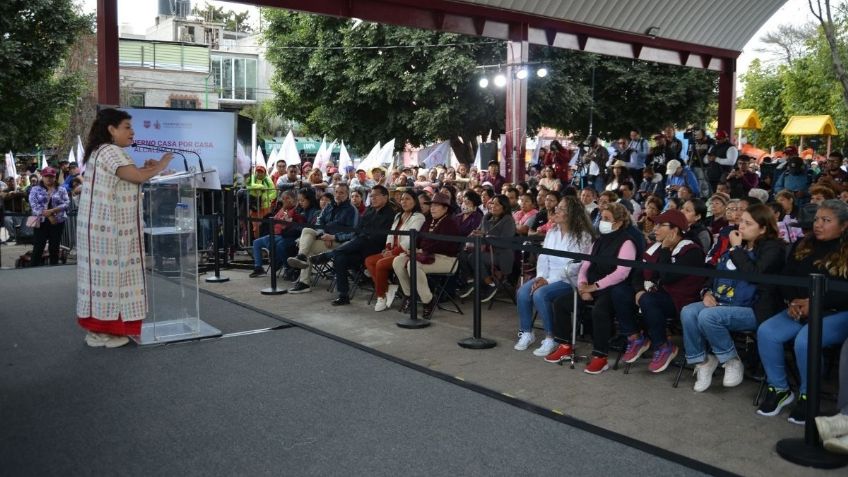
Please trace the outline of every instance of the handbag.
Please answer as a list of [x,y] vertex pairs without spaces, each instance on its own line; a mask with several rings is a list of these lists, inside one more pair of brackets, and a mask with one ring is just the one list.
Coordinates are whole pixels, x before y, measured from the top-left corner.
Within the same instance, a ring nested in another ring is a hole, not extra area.
[[39,217],[37,216],[28,216],[26,220],[26,226],[30,228],[39,228],[41,222]]

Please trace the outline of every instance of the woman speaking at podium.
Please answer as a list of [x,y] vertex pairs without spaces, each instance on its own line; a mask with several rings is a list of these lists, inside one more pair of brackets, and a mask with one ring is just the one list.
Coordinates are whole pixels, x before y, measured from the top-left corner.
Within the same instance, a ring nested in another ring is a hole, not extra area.
[[143,262],[142,216],[141,185],[165,169],[172,158],[172,153],[165,153],[160,160],[147,160],[142,168],[138,168],[124,149],[132,144],[134,135],[130,114],[112,108],[99,111],[88,135],[83,161],[85,171],[78,212],[77,245],[77,300],[76,313],[79,324],[88,331],[84,341],[90,346],[113,348],[125,345],[129,340],[127,336],[140,335],[142,321],[146,315],[147,306]]

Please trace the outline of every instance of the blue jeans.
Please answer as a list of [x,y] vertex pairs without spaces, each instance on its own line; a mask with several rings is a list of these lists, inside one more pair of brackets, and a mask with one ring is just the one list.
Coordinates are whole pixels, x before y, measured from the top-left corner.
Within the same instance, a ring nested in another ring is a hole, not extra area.
[[701,301],[686,305],[681,311],[681,318],[686,359],[688,364],[696,364],[705,361],[707,344],[721,364],[738,356],[730,333],[736,331],[754,331],[757,327],[757,322],[753,309],[749,307],[723,306],[708,307]]
[[[263,260],[261,252],[262,248],[270,249],[270,236],[266,235],[253,240],[253,248],[254,268],[261,268],[263,264]],[[279,236],[275,236],[275,242],[276,246],[275,251],[275,256],[277,263],[278,269],[286,258],[285,251],[286,246],[283,238]]]
[[554,299],[566,293],[572,293],[572,287],[564,281],[559,281],[547,284],[537,289],[531,294],[532,285],[539,278],[533,278],[522,285],[517,293],[517,305],[519,316],[519,327],[520,331],[531,331],[533,323],[533,312],[534,308],[538,313],[542,320],[545,331],[548,335],[552,335],[554,318],[553,305]]
[[[784,343],[794,339],[794,349],[801,380],[799,393],[806,394],[807,380],[807,360],[808,326],[792,319],[785,310],[765,321],[759,328],[757,334],[759,353],[767,375],[768,384],[778,390],[784,390],[789,389],[785,368]],[[822,317],[822,346],[832,346],[844,342],[848,336],[848,311],[843,311]]]

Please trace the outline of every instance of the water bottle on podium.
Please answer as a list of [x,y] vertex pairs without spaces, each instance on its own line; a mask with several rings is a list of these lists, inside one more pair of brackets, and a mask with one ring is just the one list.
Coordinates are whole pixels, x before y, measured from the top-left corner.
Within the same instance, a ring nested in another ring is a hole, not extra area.
[[187,203],[180,202],[176,204],[175,211],[175,227],[177,232],[189,232],[193,230],[194,226],[189,207]]

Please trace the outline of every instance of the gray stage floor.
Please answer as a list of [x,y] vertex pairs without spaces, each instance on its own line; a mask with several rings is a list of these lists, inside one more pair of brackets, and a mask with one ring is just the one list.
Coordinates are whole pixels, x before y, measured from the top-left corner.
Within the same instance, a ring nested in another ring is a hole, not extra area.
[[[3,475],[251,475],[258,474],[289,475],[628,475],[635,466],[653,475],[695,475],[696,470],[476,392],[346,344],[297,328],[147,348],[132,345],[113,350],[87,348],[73,319],[73,266],[1,273],[0,284],[5,291],[11,278],[31,290],[50,291],[37,300],[6,300],[0,318],[4,330],[0,337],[0,467]],[[205,320],[227,332],[280,325],[276,319],[207,295],[200,296]],[[690,461],[697,469],[711,470]]]

